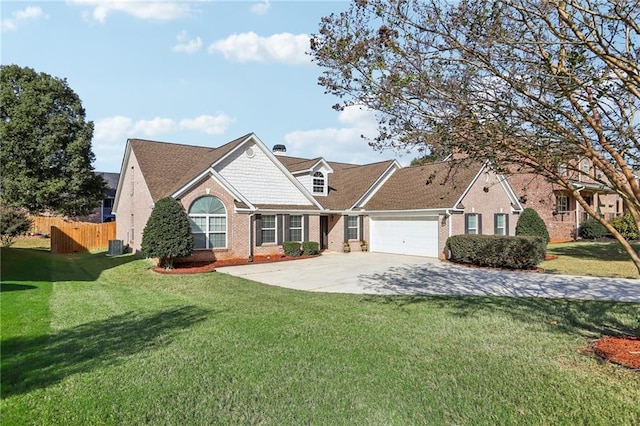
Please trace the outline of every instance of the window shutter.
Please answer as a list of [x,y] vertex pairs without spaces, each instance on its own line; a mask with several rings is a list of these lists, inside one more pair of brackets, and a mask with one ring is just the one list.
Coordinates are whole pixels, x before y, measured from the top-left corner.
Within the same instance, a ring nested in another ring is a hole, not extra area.
[[359,219],[358,236],[360,240],[364,240],[364,236],[363,238],[364,232],[363,234],[364,228],[364,216],[360,216]]
[[482,216],[481,214],[477,214],[477,220],[478,234],[481,235],[482,233]]
[[344,239],[343,237],[344,242],[348,242],[348,216],[344,215],[346,216],[343,216],[343,220],[344,224],[343,231]]
[[469,233],[469,224],[468,220],[469,218],[469,214],[465,214],[464,217],[464,222],[465,228],[464,233],[467,234]]
[[288,214],[283,216],[284,220],[284,240],[286,241],[290,241],[291,239],[290,226],[290,214],[289,216]]
[[277,225],[276,226],[276,241],[279,246],[280,245],[282,244],[283,232],[283,214],[282,216],[281,214],[276,216]]
[[504,216],[505,220],[505,235],[509,235],[509,214],[505,214]]
[[499,214],[494,214],[494,234],[497,234],[498,232],[498,220]]
[[310,215],[307,214],[303,215],[303,241],[309,241],[309,216]]
[[256,227],[256,246],[261,246],[262,244],[262,218],[260,214],[255,215]]

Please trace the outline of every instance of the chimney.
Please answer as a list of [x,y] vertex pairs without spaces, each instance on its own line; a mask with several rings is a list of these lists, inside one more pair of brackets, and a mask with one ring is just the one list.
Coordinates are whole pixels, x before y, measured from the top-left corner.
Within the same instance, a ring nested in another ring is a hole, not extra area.
[[275,155],[286,155],[286,146],[282,144],[277,144],[273,146],[272,151]]

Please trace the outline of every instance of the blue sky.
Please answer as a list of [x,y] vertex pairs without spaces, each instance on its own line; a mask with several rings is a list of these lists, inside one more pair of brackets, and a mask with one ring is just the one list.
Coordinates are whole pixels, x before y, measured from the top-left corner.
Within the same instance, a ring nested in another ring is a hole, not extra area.
[[417,153],[375,152],[360,135],[375,135],[375,116],[356,107],[338,113],[330,107],[339,100],[325,93],[316,82],[322,71],[307,55],[310,35],[318,31],[320,19],[333,12],[339,13],[348,7],[348,2],[330,1],[264,1],[260,2],[81,0],[55,1],[5,1],[1,2],[2,22],[1,61],[3,65],[15,64],[67,80],[69,85],[80,97],[89,120],[95,123],[93,143],[96,171],[119,172],[126,141],[128,137],[215,147],[253,131],[266,145],[285,144],[289,155],[312,158],[319,156],[335,161],[365,163],[395,158],[407,165]]

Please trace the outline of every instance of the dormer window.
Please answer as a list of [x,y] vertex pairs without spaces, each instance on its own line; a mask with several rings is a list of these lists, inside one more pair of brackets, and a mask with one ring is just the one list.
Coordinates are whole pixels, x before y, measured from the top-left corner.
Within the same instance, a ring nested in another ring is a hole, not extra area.
[[325,193],[325,177],[323,173],[319,171],[318,171],[313,174],[313,193]]

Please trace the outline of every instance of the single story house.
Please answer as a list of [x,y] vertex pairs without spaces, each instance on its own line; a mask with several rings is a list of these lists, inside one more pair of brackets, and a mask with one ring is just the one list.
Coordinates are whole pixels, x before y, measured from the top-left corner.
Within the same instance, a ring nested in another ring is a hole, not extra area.
[[360,250],[360,241],[368,242],[370,251],[436,257],[442,257],[448,236],[465,233],[514,235],[517,216],[524,208],[507,180],[484,165],[448,161],[421,166],[403,167],[393,160],[361,165],[333,162],[323,158],[306,159],[285,156],[281,144],[271,150],[254,134],[248,134],[217,148],[186,145],[137,139],[127,140],[113,211],[116,215],[117,237],[135,251],[140,250],[143,230],[156,201],[169,196],[180,201],[189,216],[195,243],[192,260],[250,259],[281,253],[282,241],[317,241],[322,249],[341,251],[345,242],[354,251]]

